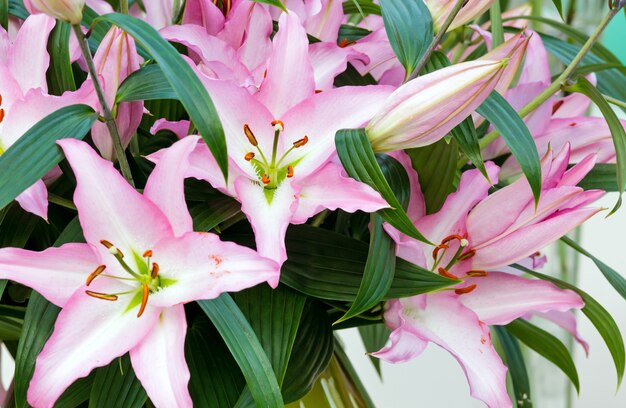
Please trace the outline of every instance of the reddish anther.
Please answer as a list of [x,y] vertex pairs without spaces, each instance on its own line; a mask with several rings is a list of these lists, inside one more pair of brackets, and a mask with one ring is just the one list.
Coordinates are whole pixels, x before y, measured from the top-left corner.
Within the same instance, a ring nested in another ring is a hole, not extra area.
[[160,270],[158,263],[154,262],[152,263],[151,276],[153,279],[157,277]]
[[87,277],[86,281],[86,285],[89,286],[92,281],[97,277],[106,269],[106,265],[100,265]]
[[463,288],[455,289],[455,293],[458,295],[466,294],[471,292],[475,289],[477,285],[475,284],[473,284]]
[[244,124],[243,130],[244,128],[244,133],[246,136],[251,145],[256,146],[258,146],[258,142],[254,134],[251,130],[248,124]]
[[466,260],[471,258],[476,255],[476,250],[474,249],[470,249],[465,253],[459,256],[458,259],[460,261]]
[[434,259],[436,260],[438,255],[439,251],[443,249],[448,249],[449,247],[448,245],[442,244],[440,245],[439,245],[434,249],[432,254]]
[[144,312],[147,305],[147,303],[149,295],[149,289],[147,284],[143,282],[143,289],[141,305],[137,315],[137,317],[140,317]]
[[463,236],[462,238],[461,236],[456,234],[452,234],[444,238],[441,242],[442,245],[444,245],[448,243],[453,240],[458,240],[459,242],[463,240]]
[[113,295],[96,292],[86,290],[85,293],[90,296],[98,299],[110,301],[114,301],[118,300],[118,296],[117,295]]
[[271,181],[270,177],[266,174],[264,174],[261,179],[262,183],[265,185],[269,184]]
[[488,272],[483,270],[469,270],[471,271],[467,272],[467,275],[473,277],[486,277],[488,276]]
[[287,171],[287,176],[288,178],[292,178],[294,175],[294,170],[292,166],[288,166]]
[[255,157],[255,153],[251,152],[248,152],[244,157],[244,158],[246,161],[250,161]]
[[293,145],[296,149],[297,148],[301,147],[307,144],[309,139],[308,140],[308,136],[305,135],[302,139],[300,139],[293,143]]
[[458,279],[458,277],[452,274],[444,268],[439,266],[438,271],[440,275],[450,279],[454,279],[454,280]]
[[148,258],[153,256],[153,251],[151,250],[146,250],[143,254],[142,256],[145,258]]

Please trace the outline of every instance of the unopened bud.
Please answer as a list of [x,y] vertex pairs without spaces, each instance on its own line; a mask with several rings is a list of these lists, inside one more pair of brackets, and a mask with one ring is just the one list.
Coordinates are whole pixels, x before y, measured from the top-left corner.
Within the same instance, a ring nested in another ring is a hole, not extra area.
[[24,5],[31,13],[36,12],[40,12],[55,18],[69,23],[73,25],[81,24],[82,19],[82,11],[85,4],[85,0],[24,0]]

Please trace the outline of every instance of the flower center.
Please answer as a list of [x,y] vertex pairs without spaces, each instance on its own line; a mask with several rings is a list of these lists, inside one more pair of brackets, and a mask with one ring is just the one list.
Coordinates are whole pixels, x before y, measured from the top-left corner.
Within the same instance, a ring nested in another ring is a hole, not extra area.
[[275,120],[270,123],[274,130],[274,136],[271,160],[268,160],[258,143],[257,139],[248,124],[244,124],[243,129],[246,137],[251,145],[256,148],[259,155],[258,158],[255,152],[247,152],[244,157],[246,161],[250,162],[258,176],[265,189],[270,190],[275,190],[285,178],[290,178],[294,176],[294,169],[292,165],[284,162],[288,155],[295,149],[300,148],[307,144],[309,139],[306,135],[301,139],[297,140],[287,151],[282,154],[280,158],[277,157],[278,144],[281,133],[285,130],[283,122],[279,120]]
[[[440,275],[450,279],[460,280],[464,280],[464,277],[459,277],[449,271],[458,262],[469,259],[477,253],[475,249],[465,250],[469,243],[464,237],[456,234],[452,234],[444,238],[439,245],[436,246],[432,253],[434,263],[431,272],[436,270]],[[452,246],[455,241],[460,242],[456,251],[445,267],[439,266],[443,260],[448,249]],[[472,292],[476,287],[475,283],[465,287],[454,289],[455,293],[459,295]],[[485,271],[479,270],[470,270],[465,275],[469,277],[485,277],[489,274]]]
[[86,285],[88,286],[98,277],[105,277],[120,280],[137,282],[139,284],[135,288],[129,291],[116,293],[104,293],[87,290],[84,292],[89,296],[100,299],[110,301],[117,301],[121,295],[134,294],[128,307],[129,310],[139,304],[140,308],[137,315],[139,318],[144,312],[148,301],[149,295],[156,292],[161,288],[171,285],[174,282],[170,279],[159,276],[159,265],[155,262],[150,261],[153,255],[152,250],[146,250],[141,256],[133,252],[134,259],[137,266],[137,270],[133,270],[125,260],[125,255],[121,250],[108,241],[100,240],[101,244],[106,247],[111,255],[115,258],[122,268],[131,277],[123,277],[105,274],[106,265],[100,265],[86,278]]

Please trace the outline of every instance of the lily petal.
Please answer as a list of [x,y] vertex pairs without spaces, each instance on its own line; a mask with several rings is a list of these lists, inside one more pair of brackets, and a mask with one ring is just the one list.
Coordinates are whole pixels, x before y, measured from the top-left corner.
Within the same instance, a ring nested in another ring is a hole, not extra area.
[[147,334],[139,344],[130,350],[130,357],[135,374],[142,384],[153,404],[157,407],[175,407],[184,408],[193,406],[192,400],[187,387],[190,377],[189,369],[185,360],[184,347],[187,324],[183,305],[164,309],[152,330]]
[[42,180],[38,180],[37,182],[28,188],[17,197],[16,200],[24,210],[47,220],[48,206],[48,194],[46,186]]
[[76,290],[84,285],[87,277],[99,264],[99,257],[88,244],[64,244],[59,248],[54,247],[38,252],[14,248],[0,248],[0,278],[9,279],[34,289],[51,302],[60,307],[64,307]]

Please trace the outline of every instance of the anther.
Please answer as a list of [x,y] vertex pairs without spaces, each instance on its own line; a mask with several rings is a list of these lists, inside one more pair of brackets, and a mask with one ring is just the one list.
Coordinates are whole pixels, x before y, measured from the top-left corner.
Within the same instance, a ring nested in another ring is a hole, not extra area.
[[294,175],[294,170],[292,166],[288,166],[287,171],[287,176],[288,178],[292,178]]
[[2,100],[3,102],[2,96],[0,93],[0,107],[2,104]]
[[2,110],[0,107],[0,122],[1,124],[5,116],[5,112],[3,108]]
[[153,278],[153,279],[157,277],[160,270],[160,269],[159,265],[155,262],[152,263],[151,278]]
[[476,255],[476,250],[474,249],[470,249],[469,251],[465,253],[458,257],[458,260],[461,261],[471,258]]
[[100,243],[108,249],[112,248],[113,246],[113,244],[106,240],[100,240]]
[[317,94],[324,92],[322,91],[324,90],[317,89],[314,91],[316,95]]
[[153,251],[151,250],[146,250],[143,254],[142,256],[145,258],[148,258],[153,256]]
[[457,289],[456,288],[454,292],[458,295],[466,294],[471,292],[475,289],[477,285],[475,284],[473,284],[466,287]]
[[456,280],[459,278],[449,272],[444,268],[443,267],[439,267],[438,270],[439,274],[447,278]]
[[251,145],[256,146],[254,147],[258,146],[258,142],[255,136],[251,130],[248,124],[244,124],[244,125],[243,129],[246,136]]
[[114,301],[118,300],[118,296],[117,295],[113,295],[96,292],[86,290],[85,293],[90,296],[98,299],[110,301]]
[[486,277],[488,276],[488,272],[483,270],[471,270],[467,272],[467,275],[473,277]]
[[137,315],[137,317],[139,317],[144,313],[147,303],[149,295],[149,289],[147,284],[143,282],[143,289],[141,305]]
[[433,259],[435,259],[436,261],[439,251],[443,249],[447,249],[450,247],[447,245],[443,244],[436,246],[432,253]]
[[340,48],[344,48],[348,46],[352,45],[356,43],[356,41],[350,41],[346,38],[343,38],[338,45]]
[[293,143],[293,145],[296,149],[297,148],[301,147],[307,144],[309,139],[308,140],[308,136],[305,135],[302,139],[300,139]]
[[247,161],[251,161],[255,156],[256,155],[252,152],[248,152],[244,157],[245,160]]
[[563,100],[559,100],[553,104],[552,110],[552,114],[555,114],[563,104],[564,102]]
[[92,281],[97,277],[106,269],[106,265],[100,265],[87,277],[86,281],[86,285],[89,286]]
[[279,120],[275,120],[271,122],[271,125],[274,127],[275,131],[280,131],[280,132],[284,131],[284,129],[285,127],[283,122]]
[[441,241],[441,244],[444,245],[453,240],[458,240],[460,243],[463,239],[463,237],[460,237],[462,236],[456,234],[453,234],[448,236]]
[[270,179],[269,175],[265,174],[264,174],[261,179],[262,183],[266,185],[270,183],[271,180]]

